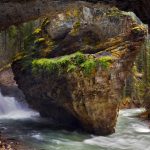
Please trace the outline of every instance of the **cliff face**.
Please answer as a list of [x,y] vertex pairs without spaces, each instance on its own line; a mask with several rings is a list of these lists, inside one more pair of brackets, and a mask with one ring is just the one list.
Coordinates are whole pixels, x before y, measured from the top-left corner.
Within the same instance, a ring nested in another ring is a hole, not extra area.
[[92,133],[106,135],[114,132],[114,129],[116,122],[121,91],[125,79],[131,70],[132,65],[135,58],[145,40],[147,33],[146,27],[142,25],[138,18],[132,13],[127,13],[103,4],[92,5],[88,3],[84,3],[84,5],[75,5],[71,8],[69,7],[64,11],[49,18],[44,21],[40,28],[36,29],[29,39],[28,47],[29,53],[15,61],[12,66],[16,81],[20,88],[24,93],[28,102],[32,107],[40,112],[42,116],[51,118],[56,126],[66,127],[70,126],[74,127],[81,126],[87,131]]
[[[50,0],[8,0],[3,0],[1,1],[0,2],[0,21],[1,19],[0,25],[0,29],[2,29],[6,28],[11,25],[18,24],[29,21],[30,20],[36,19],[42,16],[44,16],[58,12],[65,9],[67,7],[72,5],[72,3],[80,4],[81,3],[77,0],[69,0],[65,1],[60,0],[56,1]],[[123,10],[130,10],[135,13],[136,13],[139,18],[144,22],[148,24],[150,23],[150,18],[149,13],[150,15],[150,8],[149,10],[150,5],[150,1],[148,0],[85,0],[83,1],[94,2],[103,2],[108,3],[114,6],[116,6]]]

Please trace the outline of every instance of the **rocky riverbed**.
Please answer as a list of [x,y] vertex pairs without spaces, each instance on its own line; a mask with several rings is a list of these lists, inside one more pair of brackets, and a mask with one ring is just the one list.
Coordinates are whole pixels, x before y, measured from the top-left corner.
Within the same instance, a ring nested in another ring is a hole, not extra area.
[[24,147],[26,146],[20,145],[22,144],[15,139],[4,138],[1,134],[0,136],[0,150],[28,150]]

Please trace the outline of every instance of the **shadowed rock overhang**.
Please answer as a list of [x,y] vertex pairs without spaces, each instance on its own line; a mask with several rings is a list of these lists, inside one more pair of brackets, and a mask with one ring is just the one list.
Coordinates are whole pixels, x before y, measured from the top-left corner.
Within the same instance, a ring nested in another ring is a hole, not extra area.
[[[10,26],[11,25],[15,25],[32,20],[36,19],[42,16],[53,15],[51,14],[56,13],[63,10],[70,5],[77,5],[82,3],[77,0],[56,0],[58,1],[52,0],[1,0],[0,3],[0,29],[4,29]],[[148,0],[85,0],[83,1],[94,2],[103,2],[108,3],[112,5],[114,5],[124,10],[129,10],[135,12],[138,17],[145,23],[149,24],[150,22],[150,1]]]

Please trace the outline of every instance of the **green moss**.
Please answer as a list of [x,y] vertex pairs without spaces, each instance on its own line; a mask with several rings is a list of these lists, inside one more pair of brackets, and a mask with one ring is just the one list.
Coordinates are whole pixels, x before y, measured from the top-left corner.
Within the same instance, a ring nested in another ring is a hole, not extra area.
[[84,72],[84,73],[88,75],[92,73],[92,71],[96,68],[98,64],[96,63],[98,62],[93,59],[88,59],[90,60],[86,60],[81,66],[83,68]]
[[39,38],[35,40],[34,43],[37,44],[44,43],[45,42],[45,38]]
[[112,57],[108,56],[104,56],[100,58],[99,57],[99,61],[98,59],[99,63],[103,69],[108,69],[109,65],[110,66],[112,59]]
[[35,29],[36,30],[32,33],[36,35],[37,35],[41,33],[42,32],[41,28],[39,28]]
[[85,55],[80,52],[75,52],[77,53],[72,54],[71,58],[72,60],[75,64],[75,65],[79,65],[83,63],[83,61],[84,63],[86,59]]
[[46,59],[46,58],[34,60],[33,61],[32,63],[33,73],[38,74],[36,73],[41,73],[41,71],[44,72],[53,73],[53,72],[57,73],[61,73],[65,70],[70,71],[72,71],[74,67],[73,68],[73,64],[74,66],[78,65],[84,61],[85,56],[81,53],[78,52],[71,55],[67,55],[59,58]]
[[110,9],[109,10],[106,14],[108,15],[106,16],[114,17],[112,16],[116,17],[115,16],[119,17],[120,16],[124,16],[123,12],[118,9],[119,8],[113,7]]
[[73,71],[78,67],[73,64],[72,64],[68,65],[68,67],[67,72],[71,72]]
[[57,58],[53,58],[49,59],[45,58],[33,60],[32,63],[32,71],[35,75],[41,73],[48,73],[58,75],[62,73],[72,72],[73,71],[77,69],[81,69],[86,75],[90,75],[98,66],[100,66],[105,69],[110,65],[110,62],[111,58],[109,57],[103,57],[98,59],[93,56],[87,56],[79,52],[76,52],[76,53],[69,55],[64,56]]
[[75,24],[74,22],[73,28],[70,33],[72,36],[76,36],[78,34],[80,26],[81,26],[80,22],[76,22]]

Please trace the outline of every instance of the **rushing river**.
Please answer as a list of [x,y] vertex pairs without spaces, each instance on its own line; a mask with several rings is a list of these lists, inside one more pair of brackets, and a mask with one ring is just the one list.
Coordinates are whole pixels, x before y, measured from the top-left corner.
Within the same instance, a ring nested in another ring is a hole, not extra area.
[[29,150],[150,150],[150,130],[147,124],[141,121],[134,117],[138,113],[144,110],[142,109],[136,109],[124,110],[120,111],[120,113],[116,129],[116,133],[109,136],[96,136],[78,132],[71,132],[63,130],[51,130],[47,121],[40,118],[38,113],[34,112],[15,101],[14,98],[3,97],[0,93],[0,130],[3,134],[12,139],[17,139],[23,142],[24,144],[29,146]]

